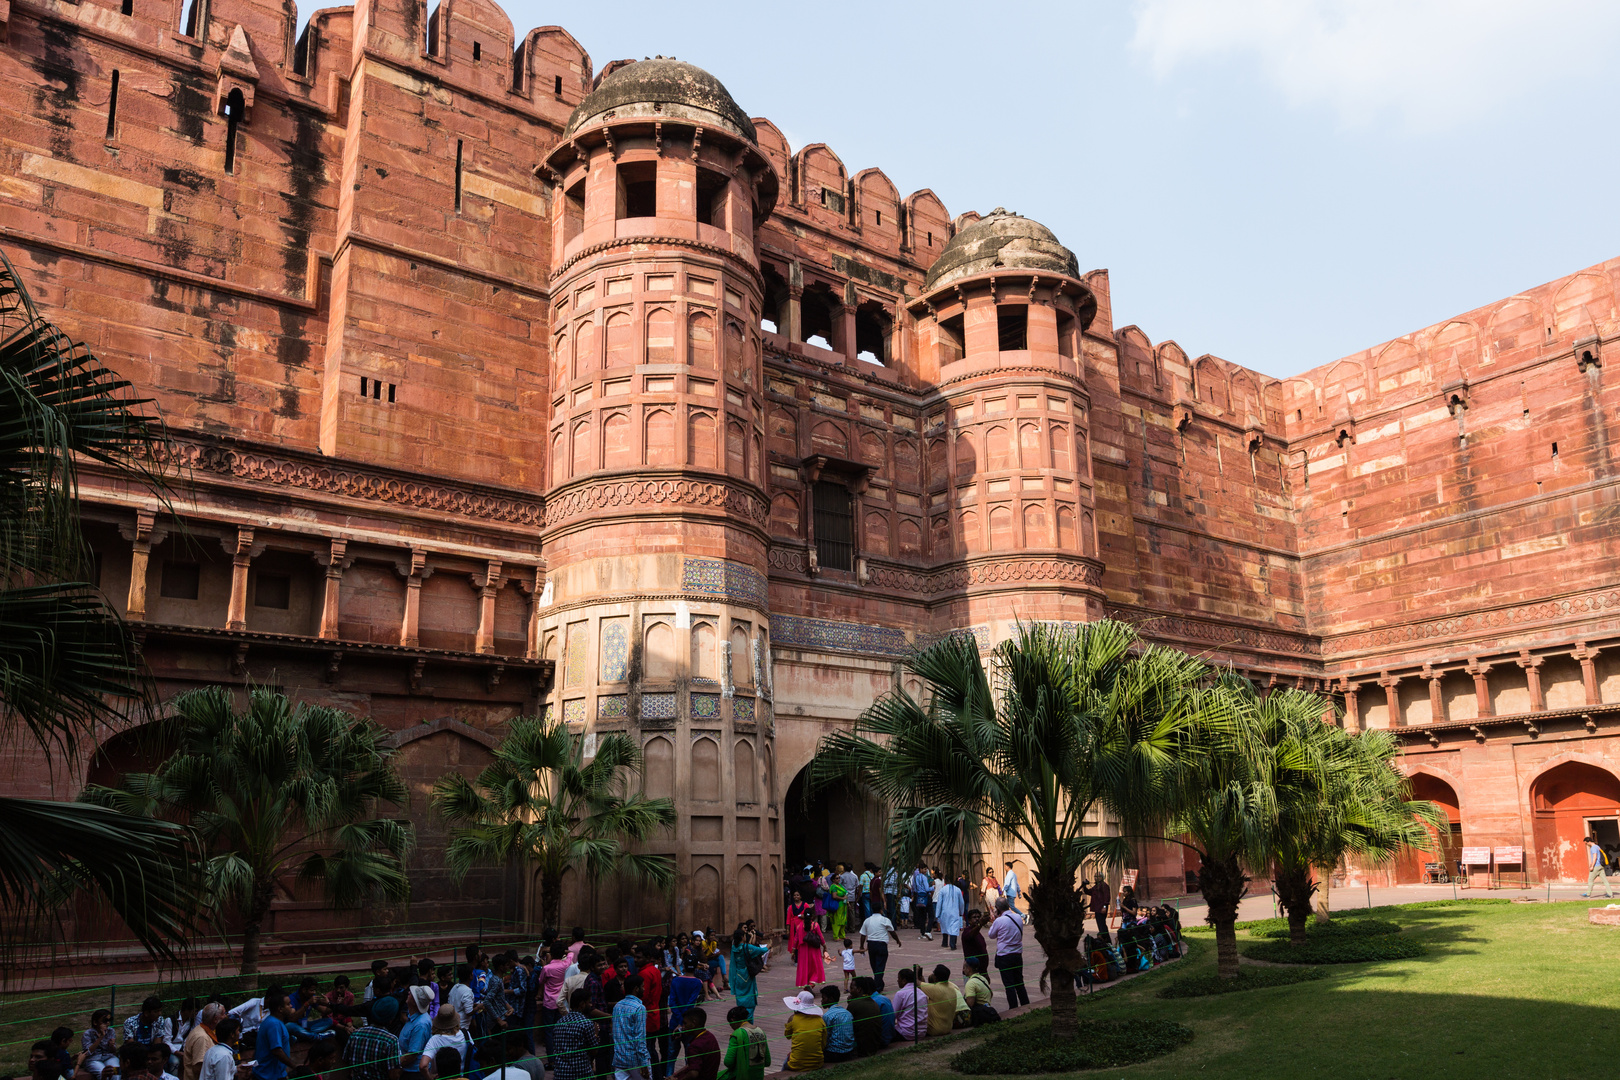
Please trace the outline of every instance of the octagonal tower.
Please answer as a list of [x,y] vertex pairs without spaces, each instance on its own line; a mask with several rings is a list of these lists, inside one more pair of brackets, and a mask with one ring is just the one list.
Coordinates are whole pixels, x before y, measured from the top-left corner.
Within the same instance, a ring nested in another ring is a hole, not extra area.
[[1076,257],[1041,224],[998,208],[989,215],[962,223],[926,276],[921,297],[909,306],[917,321],[924,370],[940,388],[945,407],[928,418],[931,463],[949,476],[945,513],[933,515],[936,552],[946,548],[962,565],[960,597],[949,603],[948,626],[1006,626],[1016,620],[1086,621],[1102,616],[1104,598],[1097,549],[1089,438],[1090,403],[1082,354],[1084,334],[1098,310],[1095,295],[1079,275]]
[[546,163],[553,183],[552,378],[545,533],[548,584],[541,611],[543,654],[559,661],[550,705],[578,732],[628,732],[646,753],[648,793],[673,797],[681,818],[673,836],[650,848],[675,854],[684,886],[676,901],[612,882],[571,882],[574,898],[628,927],[675,919],[680,926],[731,926],[744,917],[776,918],[782,830],[775,792],[767,601],[762,380],[759,335],[762,281],[755,253],[755,229],[774,205],[779,178],[756,144],[754,126],[717,79],[691,64],[659,58],[612,67],[573,113]]

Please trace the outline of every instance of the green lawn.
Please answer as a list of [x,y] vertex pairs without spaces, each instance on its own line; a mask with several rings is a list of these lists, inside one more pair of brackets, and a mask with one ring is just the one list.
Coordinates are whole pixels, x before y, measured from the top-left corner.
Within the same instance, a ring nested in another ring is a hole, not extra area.
[[[1196,999],[1160,999],[1155,992],[1169,980],[1214,969],[1214,941],[1208,934],[1193,934],[1188,958],[1082,1001],[1082,1018],[1148,1017],[1179,1021],[1195,1030],[1193,1042],[1172,1054],[1130,1067],[1092,1072],[1097,1077],[1329,1077],[1350,1080],[1480,1080],[1485,1077],[1549,1079],[1614,1075],[1620,1064],[1620,929],[1588,925],[1585,902],[1386,909],[1379,912],[1425,942],[1430,953],[1417,959],[1327,967],[1328,977],[1319,981]],[[948,1058],[966,1043],[900,1052],[838,1070],[839,1080],[898,1077],[914,1080],[954,1077]],[[1034,1017],[1019,1024],[1049,1024],[1049,1017]],[[1252,938],[1240,931],[1240,947]]]

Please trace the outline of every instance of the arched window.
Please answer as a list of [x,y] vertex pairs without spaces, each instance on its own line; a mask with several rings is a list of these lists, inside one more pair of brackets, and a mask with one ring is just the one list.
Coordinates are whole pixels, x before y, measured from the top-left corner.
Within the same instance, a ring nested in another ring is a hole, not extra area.
[[956,477],[958,482],[969,480],[975,475],[977,468],[977,452],[972,436],[966,432],[957,434],[955,443]]
[[731,677],[734,685],[743,686],[752,686],[754,681],[753,666],[750,648],[750,625],[744,622],[733,622],[729,639],[731,658]]
[[997,506],[989,511],[990,536],[989,550],[1000,552],[1013,550],[1013,515],[1011,509],[1006,506]]
[[645,633],[643,670],[645,679],[663,681],[673,679],[676,673],[675,635],[669,622],[655,621],[648,625]]
[[736,801],[740,803],[752,803],[758,801],[758,783],[757,768],[752,744],[747,740],[738,740],[734,745],[734,773]]
[[1026,469],[1044,468],[1046,464],[1042,452],[1039,426],[1034,423],[1022,423],[1019,429],[1019,443],[1020,467]]
[[699,468],[718,469],[715,420],[712,414],[700,411],[694,411],[689,415],[688,463]]
[[637,450],[630,418],[626,412],[615,412],[606,417],[603,428],[603,461],[606,468],[628,467],[637,464]]
[[692,768],[691,787],[693,799],[704,801],[718,801],[720,797],[720,766],[718,745],[713,738],[701,737],[692,743]]
[[575,355],[574,372],[576,378],[589,377],[597,368],[596,342],[597,336],[596,327],[593,321],[586,319],[577,325],[575,333]]
[[675,359],[675,316],[669,309],[661,308],[652,311],[647,315],[646,330],[646,363],[651,364],[662,364],[673,363]]
[[986,449],[986,469],[992,472],[1011,468],[1010,436],[1006,427],[998,425],[988,429],[985,437]]
[[572,431],[573,475],[577,476],[590,471],[594,468],[594,455],[591,434],[591,421],[585,420],[575,424]]
[[717,682],[716,643],[715,624],[705,621],[694,623],[690,633],[691,659],[691,676],[694,681]]
[[669,465],[675,463],[676,451],[675,429],[673,415],[668,409],[657,409],[647,413],[644,424],[646,464],[651,465]]
[[633,365],[635,361],[635,339],[633,321],[629,313],[621,311],[613,314],[606,321],[606,342],[607,348],[604,369],[610,369]]
[[1070,435],[1069,430],[1065,425],[1053,424],[1049,430],[1052,446],[1052,466],[1055,471],[1066,471],[1070,470],[1071,458]]
[[715,368],[714,324],[712,317],[700,311],[690,314],[688,321],[688,360],[691,367],[710,370]]

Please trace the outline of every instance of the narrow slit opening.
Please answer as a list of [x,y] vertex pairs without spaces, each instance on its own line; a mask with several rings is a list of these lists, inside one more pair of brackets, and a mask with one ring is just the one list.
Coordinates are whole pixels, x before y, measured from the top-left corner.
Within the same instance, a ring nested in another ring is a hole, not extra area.
[[107,111],[106,130],[106,139],[112,139],[115,134],[116,115],[118,99],[120,72],[115,69],[111,74],[109,99]]

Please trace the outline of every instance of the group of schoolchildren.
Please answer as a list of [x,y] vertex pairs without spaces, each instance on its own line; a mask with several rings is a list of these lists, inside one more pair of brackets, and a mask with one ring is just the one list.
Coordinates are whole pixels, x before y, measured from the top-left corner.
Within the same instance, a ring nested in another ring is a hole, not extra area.
[[[544,1080],[548,1068],[557,1080],[578,1080],[619,1071],[620,1004],[632,997],[643,1013],[641,1046],[648,1080],[716,1080],[724,1063],[727,1080],[758,1080],[770,1058],[763,1034],[751,1025],[755,977],[767,953],[750,922],[738,927],[729,956],[741,987],[727,982],[727,955],[709,930],[594,947],[577,926],[569,943],[550,930],[533,955],[467,948],[464,963],[438,965],[429,957],[397,969],[381,959],[371,964],[372,977],[359,998],[341,974],[326,988],[314,977],[304,977],[292,991],[276,984],[229,1010],[222,998],[186,999],[177,1012],[165,1012],[163,1000],[153,995],[117,1029],[109,1009],[96,1010],[82,1035],[65,1026],[32,1047],[28,1080],[324,1080],[328,1071],[345,1070],[349,1080]],[[691,1047],[708,1019],[698,1004],[740,989],[737,1028],[752,1028],[757,1045],[746,1034],[712,1062]],[[685,1065],[673,1067],[685,1047]]]
[[[1122,887],[1119,899],[1120,927],[1117,935],[1110,935],[1104,918],[1098,917],[1098,935],[1086,935],[1082,954],[1089,958],[1090,966],[1076,974],[1084,985],[1108,981],[1126,974],[1149,970],[1157,964],[1179,957],[1181,953],[1181,930],[1179,912],[1171,906],[1145,906],[1137,900],[1132,886]],[[1100,877],[1098,884],[1107,887]]]

